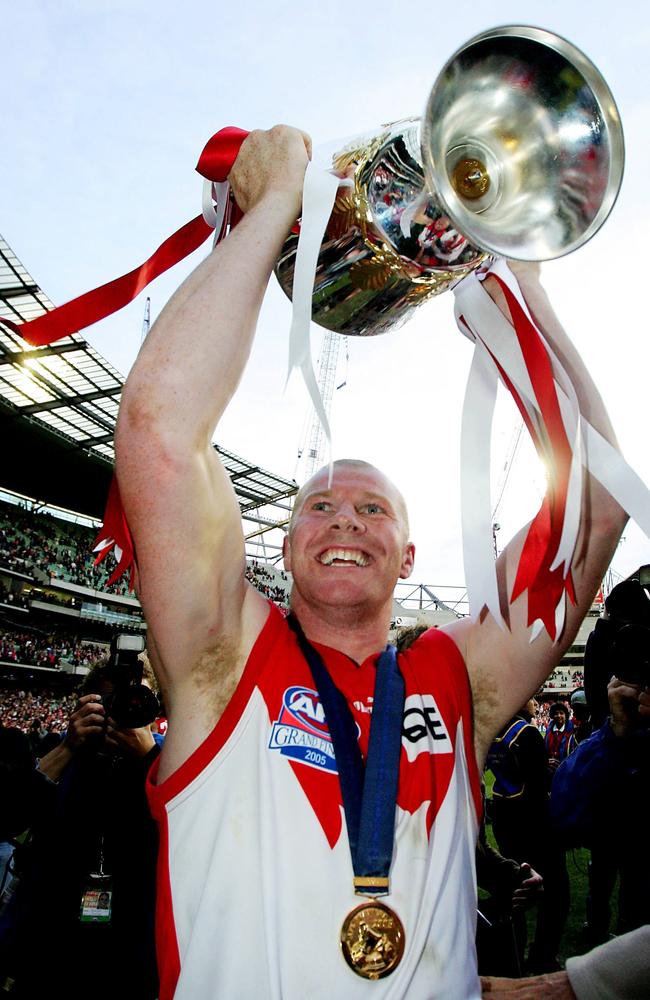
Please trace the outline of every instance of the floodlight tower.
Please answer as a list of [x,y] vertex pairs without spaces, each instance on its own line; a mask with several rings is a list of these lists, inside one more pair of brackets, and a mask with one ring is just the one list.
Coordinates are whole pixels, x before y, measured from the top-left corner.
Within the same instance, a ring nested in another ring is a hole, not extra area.
[[144,341],[149,331],[150,327],[150,305],[151,301],[149,296],[146,299],[144,311],[143,322],[141,334],[141,346]]
[[[342,336],[330,331],[326,331],[323,339],[317,381],[325,412],[329,420]],[[325,463],[324,442],[325,435],[320,421],[314,409],[309,429],[308,446],[305,464],[305,482],[319,468]]]

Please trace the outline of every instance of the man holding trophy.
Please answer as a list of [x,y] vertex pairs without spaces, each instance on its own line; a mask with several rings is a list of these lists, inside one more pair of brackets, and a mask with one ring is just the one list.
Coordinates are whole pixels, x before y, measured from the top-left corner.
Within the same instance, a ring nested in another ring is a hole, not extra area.
[[[379,138],[334,158],[334,211],[313,243],[312,273],[303,280],[313,177],[309,136],[285,125],[247,136],[228,179],[242,219],[175,293],[148,335],[123,391],[116,437],[117,478],[137,554],[136,581],[170,724],[159,767],[149,775],[149,799],[160,828],[157,936],[162,998],[367,997],[474,1000],[481,995],[474,950],[476,906],[474,850],[481,809],[480,772],[493,737],[557,665],[590,606],[627,520],[609,473],[623,466],[602,401],[539,284],[537,263],[490,263],[490,253],[531,262],[573,250],[601,224],[616,198],[607,185],[623,162],[615,106],[597,71],[569,44],[535,28],[486,31],[445,66],[423,121],[422,155],[433,157],[438,200],[424,189],[413,122],[385,128]],[[457,284],[457,321],[477,345],[463,423],[471,447],[463,503],[467,575],[474,616],[425,633],[399,657],[387,642],[395,582],[411,574],[414,558],[405,500],[383,473],[359,459],[342,460],[312,476],[297,495],[283,553],[294,583],[288,620],[247,582],[239,503],[210,440],[246,366],[265,289],[273,270],[296,304],[299,286],[314,294],[311,316],[331,329],[363,335],[382,332],[435,292]],[[549,460],[549,492],[537,517],[511,541],[494,566],[479,538],[472,476],[483,464],[487,407],[497,372],[510,389],[539,450]],[[627,485],[623,502],[638,517],[645,495]],[[499,98],[501,119],[487,113],[477,95]],[[551,101],[573,120],[554,123]]]
[[[280,125],[269,132],[254,132],[245,140],[230,177],[234,197],[245,214],[241,222],[176,292],[151,331],[125,386],[116,438],[117,475],[137,554],[137,583],[171,723],[159,769],[151,778],[150,800],[162,832],[157,928],[162,997],[355,996],[476,998],[481,995],[473,952],[475,909],[473,858],[480,803],[479,775],[492,737],[561,660],[592,600],[627,519],[622,509],[593,477],[584,484],[577,554],[571,569],[573,596],[559,640],[542,633],[531,642],[525,594],[507,602],[505,628],[489,613],[425,633],[397,662],[386,645],[395,582],[410,575],[414,556],[403,497],[380,471],[358,461],[335,462],[332,480],[324,469],[302,486],[285,543],[285,566],[293,574],[292,614],[287,622],[245,579],[245,553],[237,500],[210,440],[245,368],[265,287],[288,233],[299,215],[310,142],[302,132]],[[517,265],[517,278],[528,308],[572,378],[582,411],[597,431],[614,445],[613,433],[599,395],[545,298],[535,265]],[[521,531],[498,559],[500,593],[509,596],[527,531]],[[506,318],[510,310],[498,280],[489,276],[483,285]]]

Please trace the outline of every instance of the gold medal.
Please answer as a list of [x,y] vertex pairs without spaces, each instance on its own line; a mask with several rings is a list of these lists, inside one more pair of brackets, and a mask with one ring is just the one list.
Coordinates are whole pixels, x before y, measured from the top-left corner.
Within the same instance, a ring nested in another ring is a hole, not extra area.
[[389,975],[399,963],[404,952],[405,938],[403,926],[398,916],[385,904],[373,901],[361,904],[349,913],[344,922],[341,931],[340,943],[345,960],[352,970],[361,977],[373,980]]

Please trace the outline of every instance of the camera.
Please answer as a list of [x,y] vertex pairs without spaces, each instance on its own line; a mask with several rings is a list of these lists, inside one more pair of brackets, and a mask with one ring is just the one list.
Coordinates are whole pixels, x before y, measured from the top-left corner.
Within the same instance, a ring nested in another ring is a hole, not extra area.
[[638,624],[622,625],[615,636],[612,646],[612,655],[616,663],[615,672],[619,679],[643,688],[650,685],[650,627]]
[[140,728],[153,722],[160,713],[160,704],[154,692],[142,683],[143,665],[138,656],[144,651],[145,641],[143,636],[126,633],[117,633],[111,641],[109,659],[104,678],[112,685],[112,690],[102,695],[102,702],[107,715],[111,717],[119,728]]
[[595,627],[587,640],[584,657],[584,684],[586,697],[595,726],[599,726],[609,713],[607,686],[613,673],[621,680],[644,688],[650,686],[650,566],[642,566],[633,577],[618,584],[610,593],[605,601],[606,617],[598,619]]

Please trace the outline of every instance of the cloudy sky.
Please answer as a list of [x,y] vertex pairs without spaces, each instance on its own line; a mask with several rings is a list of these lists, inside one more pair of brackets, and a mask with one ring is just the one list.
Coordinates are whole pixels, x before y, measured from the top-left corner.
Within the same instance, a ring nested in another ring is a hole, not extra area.
[[[0,162],[0,232],[53,301],[58,304],[140,264],[164,238],[200,211],[201,182],[193,167],[207,138],[227,123],[251,129],[288,121],[310,131],[317,144],[422,112],[436,74],[453,51],[475,33],[499,24],[535,24],[563,35],[584,50],[602,71],[616,98],[625,128],[627,161],[622,193],[607,224],[589,244],[567,258],[545,265],[543,278],[558,313],[593,372],[612,415],[624,454],[646,482],[650,482],[647,294],[650,221],[650,72],[650,16],[641,0],[586,4],[495,0],[491,5],[398,5],[387,0],[366,4],[282,0],[222,5],[193,0],[180,4],[166,0],[59,0],[58,4],[26,0],[3,11],[3,147]],[[360,456],[378,464],[401,485],[409,501],[418,553],[414,579],[440,586],[463,583],[458,487],[460,413],[471,348],[454,327],[452,295],[446,294],[424,308],[408,327],[378,339],[348,340],[349,361],[342,360],[332,412],[335,457]],[[284,393],[290,307],[276,285],[269,290],[251,363],[216,438],[226,447],[292,478],[310,403],[297,378]],[[122,312],[88,331],[89,340],[126,375],[139,347],[144,303],[143,296]],[[499,545],[534,512],[539,499],[539,476],[521,448],[499,514]],[[650,561],[650,541],[630,525],[612,565],[622,575]],[[516,422],[504,404],[494,437],[496,492]],[[193,264],[187,261],[150,288],[154,318]],[[187,349],[192,351],[192,330],[187,330]]]

